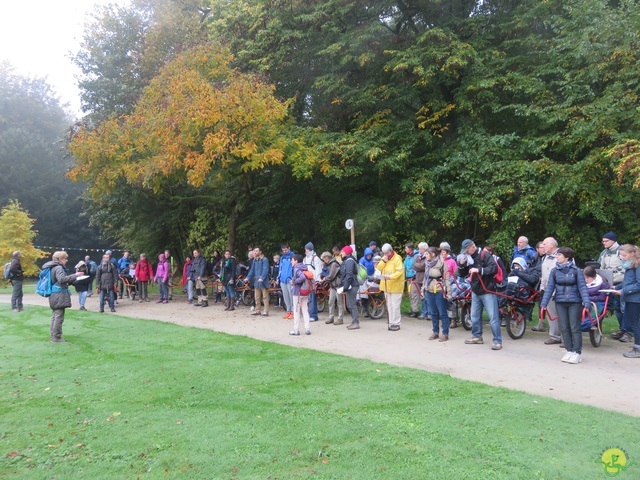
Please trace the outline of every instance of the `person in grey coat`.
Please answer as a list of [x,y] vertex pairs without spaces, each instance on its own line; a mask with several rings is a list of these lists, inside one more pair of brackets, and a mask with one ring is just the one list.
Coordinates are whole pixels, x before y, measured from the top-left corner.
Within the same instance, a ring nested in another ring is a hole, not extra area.
[[68,275],[66,267],[68,260],[68,254],[64,251],[57,251],[52,256],[52,260],[43,265],[43,269],[50,268],[51,272],[52,292],[49,298],[49,303],[53,313],[52,318],[50,331],[52,343],[67,342],[62,336],[62,326],[64,319],[65,309],[71,307],[71,298],[69,288],[69,284],[75,282],[76,278],[82,275],[80,273]]

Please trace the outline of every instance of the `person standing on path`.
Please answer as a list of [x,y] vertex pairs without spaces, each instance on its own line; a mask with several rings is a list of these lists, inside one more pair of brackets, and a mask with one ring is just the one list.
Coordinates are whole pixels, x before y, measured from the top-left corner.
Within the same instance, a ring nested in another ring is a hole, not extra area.
[[395,252],[390,244],[386,243],[381,248],[383,255],[376,269],[381,272],[381,291],[384,291],[387,304],[387,309],[389,317],[389,323],[388,330],[392,331],[396,331],[400,330],[401,318],[401,303],[404,290],[405,280],[405,266],[401,257]]
[[281,244],[281,251],[279,275],[278,280],[280,284],[286,309],[286,314],[282,317],[285,319],[293,319],[293,288],[291,283],[292,273],[292,265],[291,261],[294,253],[290,248],[289,244],[285,242]]
[[191,275],[194,281],[196,289],[197,301],[193,306],[200,307],[208,307],[208,295],[206,285],[208,279],[207,272],[207,262],[204,256],[202,256],[199,249],[193,249],[193,256],[191,268]]
[[62,336],[62,325],[64,321],[65,309],[71,307],[71,298],[69,288],[69,284],[75,282],[76,278],[82,275],[80,273],[68,275],[66,268],[68,261],[68,253],[64,251],[57,251],[52,256],[52,260],[43,265],[43,270],[50,267],[50,271],[52,286],[52,292],[49,298],[49,304],[52,311],[52,318],[50,330],[50,336],[51,342],[56,343],[67,342]]
[[14,312],[18,312],[23,311],[23,282],[24,278],[23,271],[20,259],[22,256],[21,251],[17,250],[12,253],[12,258],[10,264],[10,282],[12,286],[11,307]]
[[256,316],[261,315],[267,317],[269,316],[269,295],[267,290],[269,286],[269,263],[260,247],[254,247],[252,264],[246,279],[247,283],[253,286],[254,289],[255,311],[250,314]]
[[117,268],[110,260],[110,254],[104,253],[102,263],[98,266],[96,274],[96,282],[99,293],[99,312],[104,313],[105,294],[109,296],[108,301],[111,312],[115,312],[115,289],[117,285],[117,281],[118,277],[117,272]]
[[640,253],[639,248],[630,244],[624,244],[620,249],[621,264],[624,269],[624,275],[623,282],[616,287],[618,295],[622,295],[625,303],[623,322],[625,329],[633,332],[634,342],[634,347],[629,351],[622,354],[627,358],[640,358]]
[[360,328],[357,304],[357,297],[359,286],[357,275],[357,262],[353,254],[353,248],[347,245],[342,248],[341,252],[343,261],[340,267],[341,289],[336,293],[344,293],[347,307],[350,312],[353,321],[347,327],[348,330],[356,330]]

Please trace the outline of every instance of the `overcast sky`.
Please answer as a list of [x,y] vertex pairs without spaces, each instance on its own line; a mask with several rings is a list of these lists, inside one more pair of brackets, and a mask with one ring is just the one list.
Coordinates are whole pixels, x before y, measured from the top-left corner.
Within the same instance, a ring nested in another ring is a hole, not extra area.
[[69,57],[69,52],[77,53],[82,36],[84,22],[87,14],[93,12],[97,5],[103,5],[111,3],[126,4],[129,0],[0,0],[0,61],[7,60],[15,67],[16,73],[27,76],[45,77],[56,92],[62,103],[68,103],[70,113],[80,116],[80,104],[75,77],[80,73],[73,65]]

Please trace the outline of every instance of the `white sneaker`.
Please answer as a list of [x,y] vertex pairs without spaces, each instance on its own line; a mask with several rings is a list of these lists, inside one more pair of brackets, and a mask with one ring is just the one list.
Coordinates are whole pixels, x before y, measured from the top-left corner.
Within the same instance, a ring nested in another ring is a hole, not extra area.
[[561,361],[567,363],[569,363],[568,362],[572,355],[574,355],[574,352],[567,351],[563,357],[562,357]]
[[252,306],[250,309],[251,312],[255,312],[256,310],[255,306]]
[[567,363],[572,364],[576,364],[581,363],[582,359],[581,354],[576,353],[572,353],[570,358],[568,359]]

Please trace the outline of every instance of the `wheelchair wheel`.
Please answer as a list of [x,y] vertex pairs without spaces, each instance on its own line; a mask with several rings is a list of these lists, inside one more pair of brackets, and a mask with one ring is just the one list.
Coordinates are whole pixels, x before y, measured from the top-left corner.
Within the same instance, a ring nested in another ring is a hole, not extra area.
[[243,290],[241,296],[241,302],[246,306],[251,306],[254,302],[254,291],[251,289],[246,289],[248,290]]
[[515,311],[513,315],[508,314],[506,320],[506,329],[509,336],[513,339],[520,339],[524,334],[526,330],[526,318],[524,314],[519,311]]
[[470,304],[466,302],[460,302],[457,307],[457,314],[458,318],[465,330],[470,331],[472,327],[470,308]]
[[320,293],[316,295],[317,307],[318,312],[324,312],[327,302],[327,294],[323,293]]
[[371,298],[368,305],[368,310],[369,316],[373,319],[378,319],[384,316],[386,312],[386,303],[381,301],[376,305]]
[[595,326],[589,331],[589,335],[591,343],[595,348],[600,347],[603,336],[601,330],[596,326]]

